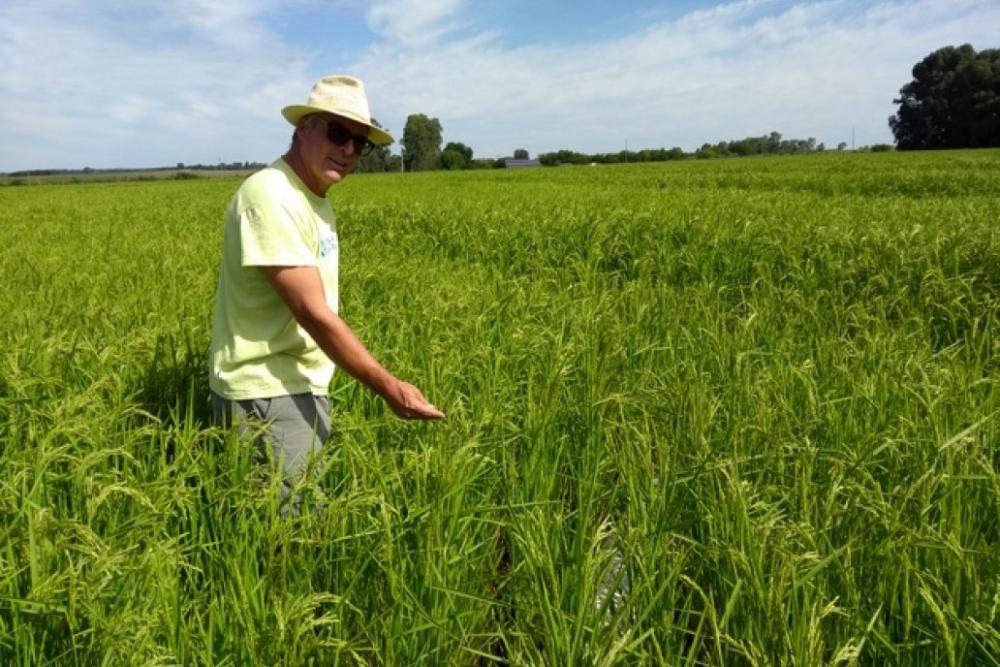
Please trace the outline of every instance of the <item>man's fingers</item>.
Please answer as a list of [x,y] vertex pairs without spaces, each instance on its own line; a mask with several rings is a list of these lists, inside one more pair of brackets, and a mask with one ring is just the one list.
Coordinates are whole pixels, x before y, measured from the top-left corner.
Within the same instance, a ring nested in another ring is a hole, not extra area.
[[404,381],[399,383],[399,399],[398,406],[394,406],[394,410],[398,416],[408,419],[419,419],[436,420],[444,418],[444,413],[438,409],[426,399],[417,387]]
[[415,401],[409,406],[413,414],[412,418],[433,419],[441,419],[446,415],[442,412],[424,398],[419,391],[415,389],[419,399]]
[[431,404],[427,403],[425,405],[421,406],[418,413],[420,418],[427,419],[441,419],[445,417],[444,413]]

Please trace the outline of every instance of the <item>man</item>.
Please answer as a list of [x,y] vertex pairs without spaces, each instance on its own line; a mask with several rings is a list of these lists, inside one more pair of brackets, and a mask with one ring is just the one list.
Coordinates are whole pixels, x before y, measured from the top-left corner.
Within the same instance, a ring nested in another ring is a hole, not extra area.
[[391,375],[367,350],[337,313],[339,248],[333,211],[326,192],[349,175],[361,155],[375,145],[392,144],[392,136],[372,124],[362,81],[348,76],[326,76],[315,84],[305,105],[289,105],[281,113],[295,128],[292,144],[286,154],[242,183],[226,212],[222,259],[213,320],[210,384],[216,421],[223,424],[258,422],[266,424],[265,441],[275,462],[281,462],[283,501],[289,499],[291,487],[303,477],[310,455],[319,449],[330,430],[328,389],[336,365],[379,394],[399,417],[409,419],[439,419],[444,416],[416,387]]

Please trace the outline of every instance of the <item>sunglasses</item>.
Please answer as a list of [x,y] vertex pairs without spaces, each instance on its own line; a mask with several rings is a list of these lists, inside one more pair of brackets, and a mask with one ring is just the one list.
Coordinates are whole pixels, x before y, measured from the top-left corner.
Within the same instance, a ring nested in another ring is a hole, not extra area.
[[345,146],[349,141],[353,142],[354,153],[363,156],[370,154],[375,145],[365,136],[360,134],[355,134],[346,128],[334,121],[329,121],[326,127],[326,135],[329,141],[338,146]]

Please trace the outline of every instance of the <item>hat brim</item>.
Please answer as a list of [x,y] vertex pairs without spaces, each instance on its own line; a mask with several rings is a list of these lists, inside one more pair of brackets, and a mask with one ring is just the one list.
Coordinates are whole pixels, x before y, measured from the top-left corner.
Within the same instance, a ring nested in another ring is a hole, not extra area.
[[368,128],[367,138],[376,145],[385,146],[393,143],[394,139],[390,134],[366,121],[348,114],[335,112],[325,108],[303,105],[290,105],[282,108],[282,116],[293,125],[297,125],[298,121],[305,116],[317,113],[326,113],[353,121]]

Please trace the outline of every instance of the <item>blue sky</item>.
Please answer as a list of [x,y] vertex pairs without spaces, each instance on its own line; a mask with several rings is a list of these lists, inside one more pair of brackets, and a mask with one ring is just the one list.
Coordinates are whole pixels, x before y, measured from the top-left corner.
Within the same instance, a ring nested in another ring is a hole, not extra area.
[[304,102],[312,83],[326,73],[351,73],[364,78],[374,115],[399,138],[408,114],[424,113],[441,119],[445,141],[463,141],[480,157],[498,157],[524,147],[534,154],[564,148],[586,152],[679,146],[690,151],[703,143],[779,131],[788,138],[815,138],[831,147],[855,134],[857,145],[892,141],[886,120],[894,110],[892,100],[918,60],[941,45],[970,43],[977,49],[1000,47],[1000,3],[996,0],[767,0],[651,2],[647,1],[445,0],[189,0],[165,1],[5,0],[0,5],[0,172],[37,168],[134,167],[272,159],[285,150],[291,130],[278,113],[283,105]]

